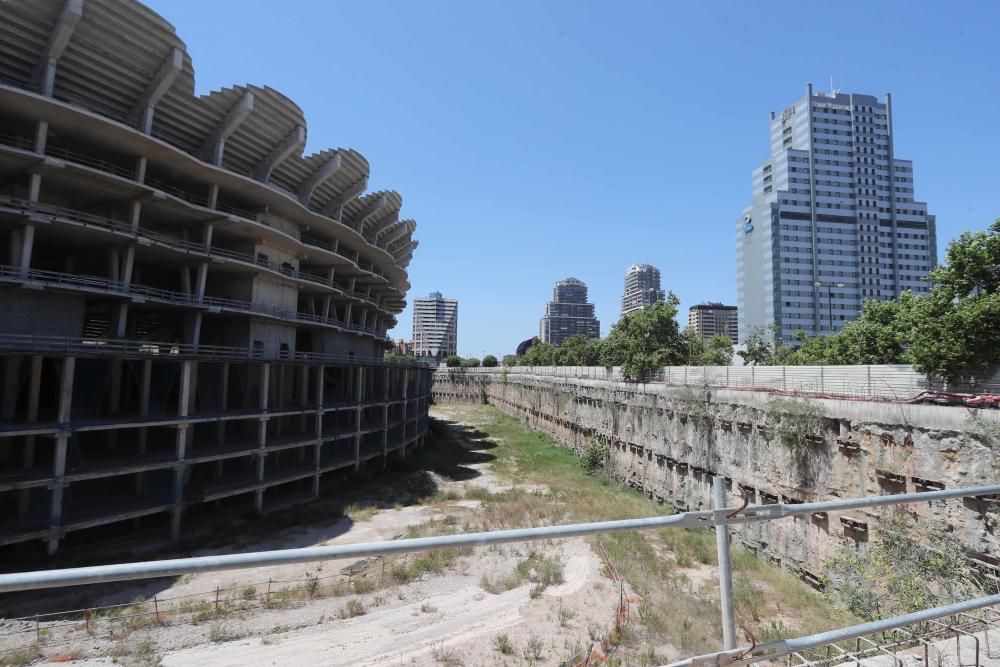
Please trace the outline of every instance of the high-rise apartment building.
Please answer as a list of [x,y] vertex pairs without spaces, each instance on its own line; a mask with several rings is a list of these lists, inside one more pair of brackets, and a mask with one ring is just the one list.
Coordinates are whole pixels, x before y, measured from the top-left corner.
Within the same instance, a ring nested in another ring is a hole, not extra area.
[[542,341],[556,346],[560,345],[568,338],[575,335],[583,335],[589,338],[600,338],[600,324],[594,313],[594,305],[587,302],[587,287],[583,282],[575,278],[567,278],[556,283],[553,289],[553,300],[546,305],[546,315],[540,320],[539,336]]
[[690,331],[694,332],[705,342],[709,341],[714,335],[725,335],[735,342],[738,335],[738,324],[737,307],[720,303],[708,302],[690,307],[688,325]]
[[927,274],[936,263],[935,216],[927,214],[927,204],[914,200],[913,164],[894,155],[891,95],[881,101],[870,95],[843,93],[815,93],[810,83],[804,96],[778,114],[770,113],[771,156],[753,171],[753,198],[737,225],[737,270],[740,343],[756,328],[775,324],[777,339],[791,344],[798,329],[810,335],[834,333],[857,316],[864,301],[894,299],[904,291],[928,292]]
[[621,312],[622,316],[647,307],[664,300],[665,296],[664,292],[661,288],[661,280],[660,271],[657,267],[647,264],[631,265],[625,276]]
[[440,292],[432,292],[425,298],[414,299],[413,330],[413,351],[416,356],[445,357],[457,354],[458,300],[444,298]]

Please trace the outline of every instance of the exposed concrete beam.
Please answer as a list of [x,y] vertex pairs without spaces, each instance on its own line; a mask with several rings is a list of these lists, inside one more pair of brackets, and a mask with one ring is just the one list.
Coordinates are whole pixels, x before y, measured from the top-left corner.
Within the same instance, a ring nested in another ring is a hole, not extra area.
[[254,96],[252,92],[247,91],[239,101],[233,106],[220,124],[206,139],[198,152],[216,166],[221,165],[226,139],[242,124],[253,110],[254,106]]
[[302,150],[305,145],[306,137],[305,126],[299,125],[291,132],[263,159],[256,166],[253,170],[253,177],[266,183],[269,179],[272,171],[289,156]]
[[51,97],[53,94],[55,74],[58,61],[62,56],[83,13],[83,0],[66,0],[61,13],[49,36],[49,38],[36,66],[33,79],[42,94]]
[[140,119],[140,130],[147,134],[151,131],[155,107],[181,71],[183,64],[183,51],[177,47],[173,47],[162,63],[158,72],[148,84],[146,88],[129,113],[129,117]]
[[351,221],[359,232],[363,230],[365,223],[373,216],[388,204],[386,195],[381,195],[372,201]]
[[415,240],[411,240],[410,242],[398,250],[394,254],[393,252],[394,259],[398,260],[402,257],[408,254],[412,255],[413,250],[419,245],[419,242]]
[[393,210],[378,223],[377,227],[375,227],[375,232],[374,239],[377,241],[382,234],[398,222],[399,218],[399,210]]
[[383,247],[387,249],[391,247],[391,245],[402,237],[410,228],[404,223],[395,225],[395,227],[389,227],[393,230],[385,240]]
[[299,185],[296,193],[299,200],[302,204],[308,208],[314,190],[320,185],[340,170],[342,166],[342,159],[341,155],[338,151],[333,157],[328,160],[317,169]]
[[320,212],[322,215],[330,217],[340,221],[342,216],[343,207],[364,192],[367,188],[368,182],[366,177],[362,177],[337,197],[331,200],[323,206]]

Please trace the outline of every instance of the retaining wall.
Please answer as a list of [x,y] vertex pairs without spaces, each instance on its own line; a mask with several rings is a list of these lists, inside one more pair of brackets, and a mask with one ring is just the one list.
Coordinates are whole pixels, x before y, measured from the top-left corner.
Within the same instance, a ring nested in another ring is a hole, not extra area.
[[[617,478],[683,511],[711,508],[711,479],[718,474],[726,478],[731,506],[737,506],[744,490],[753,505],[774,502],[795,503],[997,483],[1000,442],[994,442],[989,433],[997,433],[997,411],[854,400],[798,399],[764,392],[608,381],[499,370],[491,373],[437,372],[432,393],[436,402],[468,401],[487,402],[578,451],[596,441],[608,447],[610,472]],[[890,510],[915,527],[937,526],[959,539],[982,570],[997,576],[1000,559],[996,529],[1000,498],[955,500],[890,509],[817,514],[735,528],[735,537],[747,547],[795,571],[812,584],[821,586],[824,563],[842,547],[863,548]],[[801,410],[814,413],[815,431],[805,418],[791,416]]]

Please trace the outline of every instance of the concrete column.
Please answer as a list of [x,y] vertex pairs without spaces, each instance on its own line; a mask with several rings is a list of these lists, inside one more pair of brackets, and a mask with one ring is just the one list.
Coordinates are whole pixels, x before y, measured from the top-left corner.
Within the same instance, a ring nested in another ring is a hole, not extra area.
[[35,225],[29,223],[24,226],[22,233],[19,262],[19,276],[22,280],[27,278],[31,265],[33,247],[33,243],[35,232]]
[[70,436],[68,425],[71,417],[74,376],[75,370],[75,357],[66,357],[63,362],[60,386],[57,420],[60,430],[56,437],[53,467],[53,475],[47,550],[50,556],[55,554],[58,549],[62,528],[64,481],[68,443]]
[[323,440],[323,418],[325,367],[319,365],[316,369],[315,387],[316,405],[315,415],[316,425],[315,429],[316,441],[314,451],[314,459],[315,473],[313,479],[313,485],[312,492],[314,497],[318,497],[320,490],[320,481],[321,451]]
[[130,207],[129,220],[133,235],[138,233],[141,210],[141,202],[137,201],[132,201]]
[[[135,246],[131,244],[124,249],[124,254],[122,258],[117,249],[113,250],[112,261],[113,279],[121,282],[127,292],[130,288],[134,266]],[[128,302],[123,302],[117,306],[117,312],[113,318],[114,335],[118,338],[125,338],[128,316]]]
[[[43,358],[40,354],[31,357],[28,403],[27,410],[27,423],[33,423],[37,421],[39,402],[41,374],[43,363]],[[24,469],[31,469],[34,465],[36,436],[28,434],[25,438],[22,456],[22,464]],[[30,508],[30,489],[23,489],[18,492],[17,498],[18,514],[19,518],[25,516]]]
[[135,174],[136,172],[135,180],[139,183],[144,183],[145,179],[148,162],[147,157],[141,156],[136,159]]
[[299,427],[300,432],[305,433],[307,428],[307,421],[308,415],[304,412],[308,405],[309,373],[309,366],[303,365],[300,371],[300,377],[299,402],[300,408],[304,411],[300,414]]
[[404,443],[403,450],[403,456],[405,459],[407,445],[405,444],[407,440],[409,429],[409,403],[410,405],[409,392],[410,369],[405,367],[402,371],[402,390],[401,394],[402,402],[402,411],[403,425],[402,438]]
[[[259,418],[257,443],[258,447],[257,470],[257,480],[260,484],[264,481],[265,465],[265,452],[267,441],[267,430],[268,420],[266,416]],[[261,367],[261,376],[259,402],[261,412],[267,413],[268,405],[271,364],[265,362]],[[255,493],[255,507],[257,512],[263,512],[263,500],[264,488],[258,488]]]
[[[109,412],[112,417],[116,416],[120,413],[122,384],[122,373],[124,360],[119,358],[111,360],[111,378],[109,402]],[[107,434],[107,441],[112,452],[117,449],[118,434],[118,429],[112,429]]]
[[35,203],[39,202],[40,188],[42,178],[40,174],[32,173],[29,178],[29,201]]
[[47,145],[48,125],[47,121],[38,121],[36,126],[35,141],[35,152],[41,155],[44,155]]
[[[140,417],[144,418],[148,416],[149,412],[151,381],[152,359],[144,359],[142,363],[142,372],[140,390]],[[148,432],[146,427],[141,427],[138,432],[137,437],[137,452],[140,457],[146,453]],[[137,495],[142,495],[144,488],[144,472],[138,472],[135,476],[135,491]]]
[[323,317],[324,321],[329,321],[332,302],[332,296],[327,296],[324,303],[323,310]]
[[333,286],[334,285],[334,281],[335,271],[334,267],[330,267],[328,271],[328,273],[327,277],[329,285]]
[[344,322],[350,324],[351,322],[351,317],[352,303],[348,301],[345,310]]
[[[173,496],[174,500],[174,506],[171,523],[171,538],[177,540],[180,536],[180,528],[183,509],[183,494],[186,469],[185,461],[189,427],[187,423],[183,422],[177,426],[175,445],[175,468]],[[187,418],[189,409],[194,362],[184,360],[181,364],[181,374],[177,410],[179,418]]]
[[180,269],[180,279],[182,292],[189,295],[192,293],[191,271],[189,266],[182,266]]
[[200,312],[186,314],[184,322],[184,342],[188,344],[198,346],[200,339],[200,332],[203,316],[204,315]]
[[206,286],[208,262],[203,262],[198,265],[196,287],[196,298],[199,303],[203,302]]
[[[220,397],[221,410],[223,413],[227,412],[230,364],[226,361],[222,366],[222,383]],[[216,444],[221,447],[224,443],[225,437],[225,421],[219,420],[216,424]]]
[[203,239],[203,243],[207,253],[211,248],[213,239],[214,231],[214,223],[209,223],[205,225]]
[[356,410],[356,429],[354,443],[354,469],[358,470],[360,466],[360,457],[361,429],[363,410],[364,368],[359,366],[354,368],[355,376],[355,401],[357,405]]
[[218,184],[212,184],[209,189],[207,200],[208,208],[215,209],[217,205],[218,196],[219,188]]
[[129,245],[125,250],[124,257],[122,263],[121,277],[120,279],[127,289],[130,287],[134,267],[135,249],[135,245]]
[[[383,405],[382,413],[382,448],[383,452],[382,463],[383,469],[386,467],[388,454],[388,434],[389,412],[389,407],[387,403]],[[383,394],[383,400],[387,400],[385,396]]]

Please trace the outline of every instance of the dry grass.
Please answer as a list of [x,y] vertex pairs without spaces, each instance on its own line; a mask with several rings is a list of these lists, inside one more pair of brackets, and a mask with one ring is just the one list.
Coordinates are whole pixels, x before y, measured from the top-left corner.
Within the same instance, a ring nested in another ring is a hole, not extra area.
[[[465,405],[442,408],[500,444],[490,452],[496,457],[491,469],[500,475],[527,485],[543,486],[548,491],[528,491],[517,487],[497,493],[472,492],[484,505],[472,530],[488,530],[670,514],[669,508],[652,504],[642,493],[587,472],[581,459],[540,432],[532,431],[490,406]],[[692,585],[685,570],[716,565],[714,534],[706,529],[666,529],[657,531],[607,534],[592,539],[604,550],[621,575],[642,598],[638,621],[618,638],[624,646],[623,657],[644,664],[657,646],[668,643],[689,654],[717,650],[722,643],[717,587],[701,590]],[[768,638],[784,632],[806,633],[854,622],[793,575],[736,546],[733,551],[737,622]],[[482,579],[481,586],[489,592],[501,592],[521,584],[526,578],[516,567],[513,572]],[[776,618],[795,619],[790,628],[768,620]]]
[[351,598],[340,611],[340,618],[345,619],[353,618],[359,616],[364,615],[367,611],[362,601],[357,598]]

